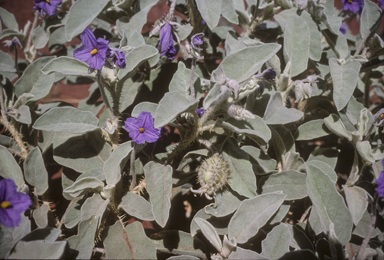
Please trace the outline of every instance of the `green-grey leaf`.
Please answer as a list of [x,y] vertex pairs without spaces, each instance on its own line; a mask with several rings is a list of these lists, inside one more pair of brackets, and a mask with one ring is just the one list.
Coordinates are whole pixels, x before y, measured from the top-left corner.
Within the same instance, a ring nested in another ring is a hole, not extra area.
[[54,57],[51,56],[47,57],[42,57],[36,60],[26,68],[22,75],[15,84],[15,93],[18,98],[25,93],[30,93],[34,95],[32,99],[33,101],[45,97],[49,92],[53,83],[55,78],[55,74],[44,75],[41,70],[47,63],[54,59]]
[[339,111],[345,107],[350,99],[352,95],[355,88],[356,88],[359,75],[360,68],[361,66],[359,62],[348,62],[342,65],[339,64],[335,58],[329,59],[330,72],[332,77],[333,85],[333,97],[337,110]]
[[13,14],[9,12],[3,8],[0,8],[0,17],[2,21],[7,28],[15,31],[19,31],[19,27],[17,22]]
[[265,258],[261,255],[254,251],[248,249],[244,249],[240,247],[237,246],[235,250],[230,253],[228,260],[248,259],[267,260],[267,258]]
[[[119,100],[120,104],[119,109],[120,112],[122,112],[131,105],[134,101],[140,89],[143,84],[143,82],[138,81],[134,82],[131,78],[125,78],[123,79],[118,81],[117,86],[117,87],[122,89]],[[107,96],[109,97],[109,92],[107,92]]]
[[315,167],[322,172],[327,175],[334,184],[337,182],[337,175],[333,168],[330,165],[323,161],[318,160],[319,158],[315,159],[312,159],[307,161],[307,166],[311,166]]
[[239,207],[240,203],[241,202],[239,198],[234,195],[231,191],[227,190],[222,190],[224,191],[218,192],[215,196],[215,203],[208,205],[205,209],[206,212],[216,217],[223,217],[233,213]]
[[221,12],[222,0],[212,0],[208,1],[202,0],[196,0],[196,4],[199,11],[202,17],[206,22],[209,28],[212,29],[218,24],[220,17]]
[[220,69],[222,67],[227,78],[233,79],[239,81],[237,82],[242,82],[250,78],[254,74],[259,71],[263,64],[273,57],[276,53],[281,47],[281,45],[273,43],[269,43],[258,46],[254,46],[243,49],[235,53],[229,55],[221,62],[219,66],[213,73],[217,73]]
[[119,182],[121,178],[121,171],[124,166],[128,160],[129,159],[128,155],[129,155],[133,148],[132,142],[128,141],[120,145],[113,151],[111,155],[105,163],[104,166],[104,173],[106,177],[106,181],[108,185],[112,185],[112,186]]
[[150,201],[152,205],[152,212],[157,223],[162,227],[164,227],[168,220],[169,216],[169,212],[171,205],[170,199],[172,194],[172,167],[168,165],[166,166],[156,162],[151,161],[144,166],[144,172],[146,180],[147,190],[150,197]]
[[158,52],[158,51],[155,47],[148,45],[144,45],[133,49],[125,56],[126,64],[126,68],[121,70],[117,73],[117,77],[121,79],[134,70],[137,66],[155,56]]
[[[266,173],[275,170],[277,165],[276,160],[273,159],[269,157],[269,156],[259,149],[253,146],[249,145],[245,145],[240,148],[249,154],[250,158],[254,159],[258,166],[259,166],[263,169],[259,171],[261,172],[255,170],[255,167],[254,170],[255,174]],[[251,159],[251,163],[255,163],[252,161]]]
[[78,133],[84,133],[99,129],[98,124],[98,119],[91,112],[87,111],[82,111],[78,109],[71,107],[57,107],[50,110],[37,119],[33,127],[38,130],[42,130],[60,132],[65,132],[77,134]]
[[230,172],[230,176],[228,182],[232,189],[241,195],[250,198],[254,197],[256,194],[256,178],[253,172],[252,165],[249,161],[249,157],[247,153],[240,149],[237,144],[235,139],[231,138],[227,140],[223,149],[223,156],[229,167]]
[[103,239],[103,243],[106,251],[106,255],[107,259],[156,259],[156,248],[153,242],[145,235],[143,226],[140,222],[136,221],[128,225],[124,228],[118,220],[114,225],[109,227],[102,232]]
[[228,225],[228,230],[229,238],[236,238],[237,243],[241,244],[246,243],[249,239],[257,234],[260,228],[262,228],[268,221],[277,211],[283,202],[286,197],[286,194],[276,193],[271,193],[267,194],[262,194],[250,199],[246,199],[241,202],[239,208],[231,219]]
[[315,119],[317,120],[312,120],[305,123],[299,126],[295,135],[296,140],[299,141],[303,141],[310,140],[321,137],[331,134],[331,132],[325,127],[324,122],[322,119]]
[[279,173],[275,173],[268,176],[263,177],[260,181],[263,185],[260,187],[264,193],[268,193],[272,192],[281,191],[288,196],[284,200],[295,200],[303,198],[308,196],[306,184],[306,175],[297,171],[293,170],[289,170],[287,171],[283,171]]
[[101,219],[108,205],[110,200],[108,199],[104,200],[98,193],[94,193],[93,196],[86,199],[81,208],[81,221],[85,221],[95,216]]
[[15,246],[13,251],[10,255],[8,259],[60,259],[64,254],[67,245],[67,241],[59,241],[51,242],[44,240],[36,240],[34,241],[19,241]]
[[310,36],[310,37],[309,58],[313,60],[314,61],[319,61],[321,57],[322,50],[321,46],[322,36],[320,31],[319,31],[317,23],[313,20],[311,16],[308,12],[304,10],[301,14],[301,18],[303,18],[309,28]]
[[104,163],[109,157],[111,153],[111,147],[102,137],[101,133],[97,131],[85,133],[84,135],[59,132],[55,133],[53,144],[53,149],[54,160],[60,164],[68,167],[80,172],[85,172],[97,168],[104,168]]
[[43,228],[47,226],[48,224],[48,217],[49,207],[47,204],[43,204],[38,208],[33,211],[33,217],[37,226],[40,228]]
[[48,188],[48,173],[45,167],[44,162],[41,151],[38,147],[34,147],[28,154],[24,162],[24,172],[26,181],[31,185],[35,187],[35,191],[37,195],[42,195]]
[[89,73],[89,67],[87,63],[83,62],[71,57],[62,56],[62,57],[55,58],[48,62],[41,70],[43,74],[47,75],[54,72],[58,72],[69,76],[82,76],[94,79],[96,78],[96,72]]
[[103,187],[104,187],[104,183],[94,177],[86,177],[74,182],[71,186],[68,187],[63,191],[73,197],[77,197],[87,192],[88,191],[98,192],[102,191]]
[[152,116],[156,115],[156,111],[158,104],[149,102],[142,102],[138,104],[137,104],[132,111],[131,116],[134,117],[138,117],[139,114],[143,111],[150,112]]
[[372,153],[372,150],[371,145],[369,141],[358,141],[356,144],[356,149],[361,157],[362,157],[364,161],[371,163],[375,163],[375,159]]
[[[189,233],[184,232],[179,230],[162,230],[155,236],[153,241],[155,245],[157,250],[161,252],[179,255],[186,255],[198,257],[200,260],[207,256],[202,252],[205,252],[205,246],[203,242],[195,236],[193,236]],[[178,242],[173,244],[168,243],[171,241],[176,241]]]
[[91,218],[80,222],[78,229],[78,234],[67,239],[69,245],[71,249],[78,251],[77,259],[90,259],[92,255],[94,246],[95,237],[99,221],[99,218],[96,216],[92,216]]
[[179,92],[167,92],[164,96],[160,101],[156,111],[155,121],[154,124],[156,128],[164,126],[170,122],[180,114],[184,112],[191,111],[195,110],[200,100],[196,100],[195,102],[191,102],[184,95]]
[[310,37],[311,33],[306,20],[301,17],[297,15],[297,9],[295,8],[285,10],[274,16],[274,19],[279,23],[282,28],[284,32],[284,54],[286,62],[291,61],[290,76],[292,77],[296,76],[307,69],[307,64],[309,56],[310,48]]
[[337,114],[332,114],[325,118],[324,119],[324,123],[327,129],[337,136],[343,137],[350,141],[352,140],[352,136],[351,135],[346,129],[344,125]]
[[332,222],[335,227],[335,232],[340,242],[344,245],[350,240],[353,224],[351,214],[345,204],[343,198],[336,189],[335,185],[325,173],[313,166],[307,166],[307,187],[309,196],[319,216],[322,230],[326,234],[329,230],[329,226]]
[[275,92],[270,98],[264,114],[264,122],[267,124],[285,124],[297,121],[303,117],[303,112],[293,108],[286,108],[283,104],[282,97],[280,92]]
[[361,38],[367,37],[366,36],[366,34],[371,32],[370,30],[371,28],[378,20],[382,11],[382,10],[377,4],[372,1],[368,0],[364,0],[364,5],[361,16],[360,21],[360,34]]
[[234,24],[238,24],[239,22],[233,1],[229,0],[222,0],[221,11],[222,14],[224,18],[225,18],[230,22]]
[[7,114],[11,117],[18,122],[23,124],[27,124],[28,125],[32,123],[31,113],[30,110],[29,106],[23,105],[21,105],[17,110],[17,114]]
[[193,220],[196,222],[203,234],[208,240],[217,250],[219,252],[221,252],[222,247],[222,243],[220,238],[215,229],[209,222],[201,218],[194,218]]
[[18,164],[15,159],[12,155],[4,146],[0,146],[0,176],[4,177],[5,178],[9,178],[13,180],[18,188],[21,188],[24,184],[24,179],[23,174]]
[[22,238],[28,234],[31,234],[31,222],[28,217],[24,216],[24,214],[21,215],[21,220],[20,224],[16,227],[15,228],[9,227],[7,227],[0,223],[0,237],[2,241],[6,241],[6,243],[0,243],[0,258],[5,260],[8,253],[15,244],[17,242]]
[[345,193],[345,195],[349,210],[351,213],[352,219],[354,224],[357,226],[363,216],[363,215],[367,208],[368,204],[368,197],[367,192],[363,189],[357,186],[349,187],[345,185],[343,185],[343,189]]
[[137,218],[141,220],[152,221],[154,220],[154,216],[153,216],[151,203],[150,203],[145,199],[143,197],[132,192],[128,192],[123,198],[119,206],[119,208],[121,208],[130,215]]
[[238,134],[242,134],[247,136],[253,139],[259,143],[266,145],[271,138],[272,134],[269,128],[259,116],[254,115],[255,118],[247,118],[241,121],[231,118],[221,123],[224,127]]
[[80,221],[81,219],[81,214],[80,207],[81,209],[81,204],[79,203],[80,197],[76,198],[74,198],[70,203],[70,205],[68,205],[66,213],[64,217],[64,223],[67,228],[70,229],[74,228]]
[[[190,99],[190,90],[191,74],[191,70],[186,68],[185,64],[183,62],[179,62],[177,71],[174,73],[171,81],[169,84],[169,90],[170,92],[174,91],[178,91],[182,94],[187,98]],[[200,85],[200,80],[198,74],[194,73],[194,81],[195,97],[196,99],[200,99],[203,93],[203,91]]]
[[65,26],[66,39],[71,40],[75,36],[83,32],[86,27],[93,21],[106,6],[111,0],[81,0],[75,2],[71,7],[68,15],[68,19]]
[[320,161],[326,163],[333,169],[335,169],[337,163],[338,155],[338,150],[331,148],[318,148],[311,153],[307,161],[315,160]]
[[261,254],[268,259],[278,259],[286,253],[289,252],[289,245],[291,241],[291,236],[290,232],[288,228],[285,223],[280,223],[280,224],[276,226],[268,233],[266,238],[262,241],[262,252]]

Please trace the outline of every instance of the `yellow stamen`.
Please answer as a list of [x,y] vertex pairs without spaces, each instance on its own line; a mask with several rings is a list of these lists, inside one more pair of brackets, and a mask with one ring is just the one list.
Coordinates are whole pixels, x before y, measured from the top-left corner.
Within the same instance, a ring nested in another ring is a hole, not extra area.
[[381,113],[379,117],[382,118],[384,117],[384,113],[382,113],[382,115]]
[[10,207],[10,202],[6,201],[2,201],[4,202],[1,202],[1,208],[6,209],[9,205]]
[[348,4],[349,2],[351,5],[352,1],[353,0],[348,0]]
[[96,48],[94,49],[89,53],[93,55],[97,53],[98,51]]
[[50,3],[50,0],[44,0],[48,3]]
[[144,128],[140,128],[139,131],[140,133],[144,133]]

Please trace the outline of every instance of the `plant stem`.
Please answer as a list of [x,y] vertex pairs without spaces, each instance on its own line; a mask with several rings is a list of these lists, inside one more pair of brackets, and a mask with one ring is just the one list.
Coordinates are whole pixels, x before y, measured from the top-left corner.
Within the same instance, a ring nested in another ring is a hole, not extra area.
[[373,201],[371,201],[371,210],[370,217],[371,215],[370,223],[369,225],[367,234],[364,239],[359,250],[356,258],[354,259],[359,260],[363,260],[364,253],[366,248],[368,244],[375,226],[376,220],[376,208],[378,200],[378,195],[376,192],[373,199]]
[[195,101],[195,96],[194,81],[194,77],[196,65],[196,58],[192,58],[191,71],[191,77],[190,86],[191,100],[192,102]]
[[129,190],[131,191],[135,188],[136,184],[136,177],[135,168],[136,146],[137,148],[136,143],[133,142],[133,147],[134,145],[132,152],[131,150],[130,165],[130,174],[132,175],[132,179],[131,184]]
[[39,15],[39,13],[36,9],[34,20],[30,31],[27,40],[26,45],[24,49],[24,53],[27,61],[30,63],[33,61],[34,57],[31,57],[27,54],[30,53],[31,55],[30,46],[31,48],[32,36],[33,31],[36,27]]

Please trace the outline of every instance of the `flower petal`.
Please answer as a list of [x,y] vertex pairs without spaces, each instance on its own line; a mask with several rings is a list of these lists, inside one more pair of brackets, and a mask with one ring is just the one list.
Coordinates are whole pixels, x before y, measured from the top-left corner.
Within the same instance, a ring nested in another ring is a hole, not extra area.
[[86,28],[81,35],[81,38],[82,44],[88,46],[93,48],[91,49],[94,49],[98,47],[97,41],[95,36],[91,29],[87,28]]

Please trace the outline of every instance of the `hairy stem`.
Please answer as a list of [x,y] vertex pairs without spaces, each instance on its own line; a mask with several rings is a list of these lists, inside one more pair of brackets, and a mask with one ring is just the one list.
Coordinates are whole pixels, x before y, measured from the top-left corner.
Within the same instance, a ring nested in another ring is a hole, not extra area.
[[190,87],[191,97],[191,101],[195,101],[195,96],[194,81],[194,77],[196,65],[196,58],[192,58],[191,71],[191,76]]
[[356,260],[363,260],[364,253],[366,248],[367,247],[373,231],[375,226],[376,220],[376,208],[378,200],[378,195],[376,192],[373,199],[373,201],[371,201],[371,210],[370,217],[371,215],[370,223],[368,229],[367,235],[365,237],[357,254]]
[[136,177],[135,168],[136,150],[136,143],[133,143],[134,148],[133,149],[131,152],[130,163],[130,174],[132,175],[132,179],[131,184],[129,190],[131,191],[135,188],[136,184]]
[[33,57],[34,55],[31,57],[28,55],[32,53],[31,52],[30,50],[32,39],[32,35],[33,31],[36,27],[39,15],[39,13],[36,9],[34,20],[32,24],[32,26],[30,32],[29,32],[25,48],[24,49],[24,53],[27,61],[31,63],[33,61],[34,57]]

